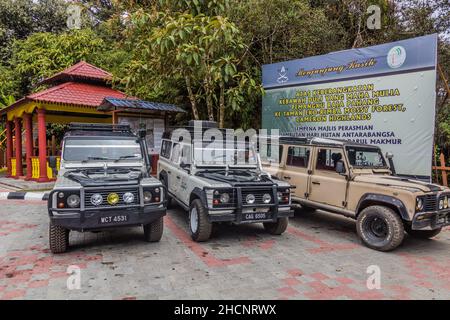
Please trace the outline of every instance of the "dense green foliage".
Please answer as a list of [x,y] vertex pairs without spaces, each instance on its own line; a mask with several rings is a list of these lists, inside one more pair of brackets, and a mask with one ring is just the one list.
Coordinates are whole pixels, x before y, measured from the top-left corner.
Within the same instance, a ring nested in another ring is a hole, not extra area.
[[[38,89],[36,85],[40,80],[81,60],[85,60],[108,70],[114,74],[114,86],[132,95],[177,104],[189,111],[185,118],[216,119],[222,126],[243,127],[259,127],[262,91],[260,81],[261,64],[322,54],[332,51],[372,45],[436,32],[440,33],[439,60],[442,70],[448,80],[450,72],[449,0],[420,1],[416,0],[389,1],[385,0],[131,0],[89,0],[77,1],[83,6],[81,30],[68,30],[66,23],[68,2],[64,0],[3,0],[0,4],[0,103],[5,105],[31,91]],[[447,93],[444,89],[444,82],[439,78],[438,89],[436,138],[442,149],[450,148],[450,114]],[[372,30],[366,27],[368,6],[376,3],[381,9],[381,30]]]

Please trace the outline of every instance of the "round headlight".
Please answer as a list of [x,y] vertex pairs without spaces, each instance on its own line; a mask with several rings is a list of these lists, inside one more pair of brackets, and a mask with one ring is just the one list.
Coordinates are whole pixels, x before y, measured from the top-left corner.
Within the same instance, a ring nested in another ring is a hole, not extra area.
[[262,199],[263,203],[267,204],[271,202],[272,199],[270,194],[267,193],[263,195]]
[[442,210],[444,207],[444,200],[442,199],[440,200],[439,201],[439,210]]
[[421,198],[417,198],[416,203],[416,209],[417,211],[421,211],[423,208],[423,200]]
[[97,193],[96,193],[92,195],[90,199],[91,203],[95,206],[99,206],[103,202],[103,198],[101,194]]
[[152,198],[152,193],[149,191],[145,191],[143,192],[144,202],[147,203],[151,202]]
[[277,194],[278,201],[282,201],[283,193],[280,191],[278,191]]
[[220,202],[223,203],[228,203],[230,200],[230,195],[227,193],[222,193],[220,196]]
[[72,194],[74,195],[70,195],[67,199],[67,205],[72,208],[78,207],[80,204],[80,197],[78,195]]
[[246,202],[249,204],[253,204],[255,201],[256,200],[254,195],[252,194],[248,194],[246,197]]
[[123,197],[123,201],[128,204],[132,203],[133,201],[134,203],[134,198],[135,198],[133,193],[129,192],[125,192],[127,193],[124,193]]

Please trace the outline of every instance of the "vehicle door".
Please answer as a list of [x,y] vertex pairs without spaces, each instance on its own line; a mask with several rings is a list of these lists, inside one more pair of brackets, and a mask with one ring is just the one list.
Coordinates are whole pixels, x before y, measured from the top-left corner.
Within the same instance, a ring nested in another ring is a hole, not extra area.
[[310,194],[309,199],[313,201],[341,208],[345,207],[346,197],[347,180],[345,175],[336,172],[336,165],[338,161],[344,161],[345,170],[348,172],[348,166],[345,162],[343,150],[339,148],[316,147],[315,164],[312,169],[312,174],[310,180]]
[[178,191],[179,191],[181,179],[180,178],[180,171],[181,171],[179,166],[181,157],[181,144],[179,143],[174,143],[172,149],[172,151],[170,161],[172,166],[168,172],[169,180],[169,185],[168,187],[170,192],[175,195],[175,197],[179,198]]
[[286,151],[286,155],[284,164],[283,169],[281,173],[280,179],[287,181],[291,184],[297,186],[294,190],[295,197],[302,198],[307,198],[308,194],[309,172],[309,165],[311,157],[312,147],[308,146],[299,146],[292,145],[288,146],[285,146]]
[[192,153],[191,148],[193,147],[189,144],[182,144],[181,151],[180,166],[180,170],[176,178],[179,182],[179,197],[185,204],[189,204],[190,190],[187,191],[190,174],[192,167]]

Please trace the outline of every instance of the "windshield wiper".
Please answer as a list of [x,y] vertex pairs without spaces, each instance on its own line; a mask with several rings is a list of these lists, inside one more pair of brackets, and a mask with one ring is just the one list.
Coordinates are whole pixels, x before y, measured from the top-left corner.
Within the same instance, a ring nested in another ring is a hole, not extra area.
[[121,160],[127,159],[138,158],[138,156],[132,155],[124,155],[126,156],[121,156],[113,161],[116,162],[117,162]]
[[88,157],[87,159],[80,161],[83,163],[85,163],[89,161],[90,160],[105,160],[103,161],[114,160],[109,158],[103,157]]

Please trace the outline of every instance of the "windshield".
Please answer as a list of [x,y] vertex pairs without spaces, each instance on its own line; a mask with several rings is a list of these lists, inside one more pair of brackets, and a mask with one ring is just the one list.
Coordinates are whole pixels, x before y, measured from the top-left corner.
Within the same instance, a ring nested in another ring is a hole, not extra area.
[[257,156],[253,147],[249,146],[240,146],[238,145],[225,147],[221,144],[216,145],[213,143],[210,145],[194,146],[194,160],[197,166],[224,166],[228,165],[235,166],[244,166],[249,165],[253,166],[257,165]]
[[347,147],[347,152],[349,161],[351,165],[357,168],[388,168],[379,148],[355,147],[351,147]]
[[136,139],[130,139],[104,138],[100,139],[84,138],[69,138],[65,140],[63,157],[65,161],[91,161],[114,160],[118,161],[123,159],[138,160],[142,159],[141,147]]

